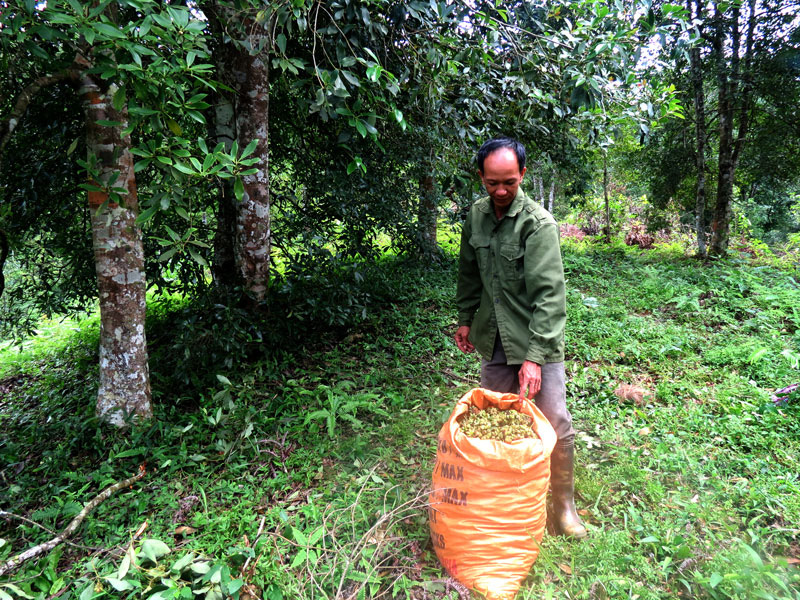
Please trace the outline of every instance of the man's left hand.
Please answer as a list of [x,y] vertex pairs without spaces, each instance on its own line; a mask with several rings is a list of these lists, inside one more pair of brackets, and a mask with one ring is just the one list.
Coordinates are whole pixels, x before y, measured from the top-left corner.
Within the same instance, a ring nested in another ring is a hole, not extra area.
[[519,382],[520,388],[519,397],[521,401],[524,397],[531,401],[541,389],[541,367],[539,364],[526,360],[522,365],[519,371]]

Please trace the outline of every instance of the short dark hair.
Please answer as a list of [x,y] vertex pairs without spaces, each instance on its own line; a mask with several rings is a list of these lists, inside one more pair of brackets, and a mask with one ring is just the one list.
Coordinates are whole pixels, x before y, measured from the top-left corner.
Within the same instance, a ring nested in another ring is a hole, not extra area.
[[503,148],[507,148],[513,151],[516,156],[520,173],[525,168],[526,160],[526,153],[524,145],[517,140],[509,137],[498,137],[486,141],[479,149],[477,155],[477,162],[479,170],[482,172],[484,171],[484,162],[487,157],[494,152]]

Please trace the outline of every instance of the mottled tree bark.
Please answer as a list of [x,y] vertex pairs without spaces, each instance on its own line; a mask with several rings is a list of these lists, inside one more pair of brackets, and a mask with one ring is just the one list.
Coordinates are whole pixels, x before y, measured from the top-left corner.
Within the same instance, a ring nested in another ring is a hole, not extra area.
[[[216,37],[219,70],[225,83],[234,90],[231,96],[232,116],[225,102],[217,104],[218,141],[226,141],[219,138],[232,137],[237,142],[240,152],[254,140],[259,141],[251,157],[259,160],[251,167],[259,170],[254,174],[243,177],[243,195],[241,201],[232,198],[233,211],[226,206],[220,207],[221,235],[227,235],[231,214],[234,222],[234,277],[256,301],[264,300],[269,284],[271,239],[270,220],[269,156],[269,60],[270,36],[264,25],[251,18],[246,12],[237,11],[214,0],[199,3]],[[222,255],[219,269],[229,268],[230,260]],[[227,124],[232,122],[232,131]],[[215,276],[223,274],[218,270]]]
[[[706,247],[705,218],[706,199],[705,192],[706,181],[705,166],[705,146],[707,135],[702,67],[699,47],[695,46],[690,51],[690,69],[694,92],[696,148],[696,165],[697,177],[695,211],[695,226],[699,257],[705,257],[707,252]],[[697,18],[702,20],[702,3],[697,0]],[[690,15],[692,14],[692,0],[687,0],[687,9]]]
[[[212,267],[212,272],[216,285],[225,288],[231,288],[239,282],[237,276],[235,243],[236,237],[236,224],[237,206],[231,181],[223,178],[220,182],[220,196],[217,214],[217,227],[214,238],[214,257]],[[213,130],[212,134],[217,143],[224,143],[226,150],[230,150],[232,143],[236,138],[234,107],[230,99],[219,93],[216,98]]]
[[[85,98],[87,126],[87,144],[90,155],[96,156],[98,176],[94,183],[105,190],[88,192],[100,306],[101,324],[99,356],[100,370],[96,412],[101,420],[121,427],[131,415],[140,418],[152,418],[151,398],[145,330],[145,295],[144,256],[141,231],[135,222],[138,210],[138,202],[130,137],[121,135],[127,120],[127,110],[116,111],[111,105],[116,86],[103,90],[89,75],[82,77],[81,92]],[[122,126],[100,126],[98,120],[121,121]],[[108,187],[120,188],[118,195],[109,195]]]
[[[733,16],[731,23],[731,49],[730,72],[725,60],[724,25],[723,17],[717,8],[717,19],[714,51],[717,57],[719,138],[717,197],[712,227],[712,236],[709,253],[715,255],[724,255],[728,251],[730,222],[732,213],[735,171],[748,129],[752,87],[750,80],[750,72],[756,19],[755,0],[749,0],[749,14],[744,56],[744,68],[740,66],[741,34],[739,27],[740,8],[735,3],[732,8]],[[737,111],[739,113],[738,130],[734,137],[735,120]],[[740,92],[738,85],[740,80],[745,82]]]
[[434,177],[431,171],[432,167],[429,164],[426,172],[420,179],[419,183],[420,191],[420,200],[418,210],[418,227],[423,253],[428,254],[435,252],[438,247],[437,227],[438,215],[438,205],[436,198]]
[[533,188],[536,200],[545,208],[544,186],[543,183],[543,179],[539,171],[538,166],[536,166],[537,174],[532,176],[533,178]]
[[[233,52],[226,53],[230,60],[229,71],[236,93],[234,101],[235,113],[236,137],[241,150],[253,140],[259,140],[253,155],[260,160],[252,166],[259,171],[243,178],[244,192],[242,199],[237,203],[235,257],[239,277],[247,290],[257,301],[264,300],[269,284],[270,254],[271,245],[269,169],[268,153],[269,149],[268,131],[269,117],[269,80],[268,59],[266,54],[251,55],[241,47],[236,47]],[[247,23],[249,47],[255,49],[264,47],[265,31],[255,23]]]
[[546,210],[552,214],[554,210],[555,186],[555,169],[553,172],[553,178],[550,183],[548,198],[547,202],[545,206]]
[[605,208],[605,218],[606,222],[605,233],[606,242],[611,243],[611,228],[610,207],[610,203],[608,193],[608,177],[607,154],[605,151],[603,157],[603,185]]

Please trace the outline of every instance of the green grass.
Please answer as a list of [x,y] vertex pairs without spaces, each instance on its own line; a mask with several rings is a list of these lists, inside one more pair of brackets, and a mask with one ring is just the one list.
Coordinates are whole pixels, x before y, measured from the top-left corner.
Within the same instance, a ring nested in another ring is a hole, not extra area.
[[[64,324],[45,342],[30,342],[22,354],[0,350],[0,488],[0,508],[57,531],[101,489],[132,474],[146,461],[145,479],[105,501],[86,520],[73,541],[0,582],[0,596],[46,598],[151,597],[168,582],[187,597],[208,598],[247,592],[268,599],[356,597],[451,598],[429,540],[424,502],[436,451],[436,433],[457,399],[478,382],[478,360],[455,349],[454,264],[425,268],[388,261],[366,278],[371,300],[366,317],[349,326],[314,328],[302,323],[258,322],[232,311],[172,303],[153,309],[149,323],[156,419],[123,433],[97,426],[93,413],[96,372],[96,321]],[[569,287],[567,344],[568,400],[578,434],[577,502],[591,532],[588,540],[578,543],[548,535],[518,598],[800,598],[797,560],[800,556],[800,397],[781,407],[772,406],[770,392],[798,381],[800,294],[796,270],[774,258],[754,264],[741,259],[700,264],[670,247],[649,251],[566,241],[564,255]],[[52,536],[24,520],[0,520],[0,560]],[[622,402],[612,393],[620,383],[638,384],[649,392],[641,403]],[[116,581],[130,547],[137,562]],[[235,347],[216,344],[225,331],[236,341]],[[267,335],[271,328],[293,335]]]

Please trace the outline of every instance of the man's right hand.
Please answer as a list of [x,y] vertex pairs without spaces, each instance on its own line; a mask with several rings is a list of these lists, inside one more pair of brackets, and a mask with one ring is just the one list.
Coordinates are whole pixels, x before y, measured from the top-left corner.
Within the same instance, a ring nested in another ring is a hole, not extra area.
[[459,349],[463,352],[468,353],[473,352],[475,348],[469,340],[470,327],[465,325],[459,327],[454,337],[457,345]]

